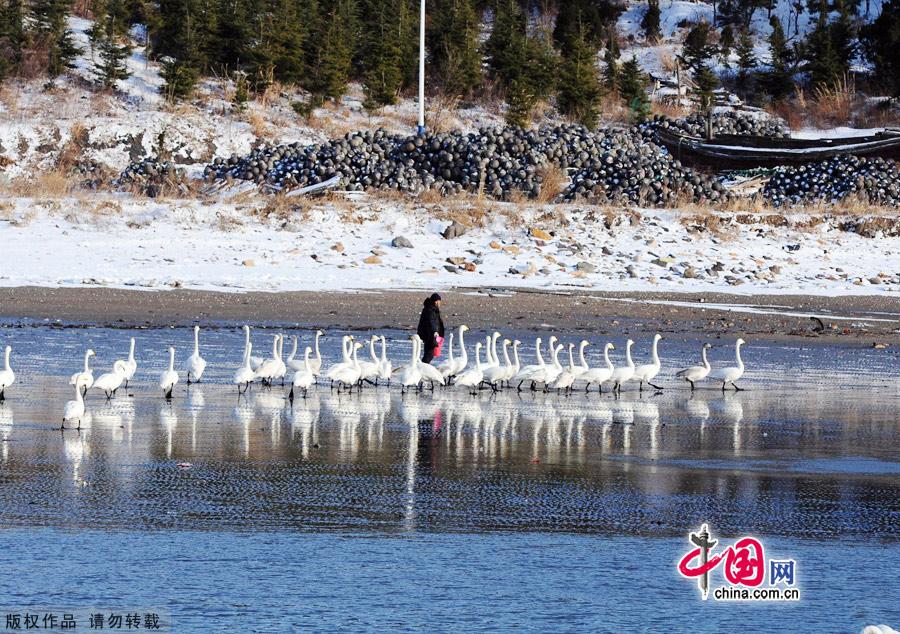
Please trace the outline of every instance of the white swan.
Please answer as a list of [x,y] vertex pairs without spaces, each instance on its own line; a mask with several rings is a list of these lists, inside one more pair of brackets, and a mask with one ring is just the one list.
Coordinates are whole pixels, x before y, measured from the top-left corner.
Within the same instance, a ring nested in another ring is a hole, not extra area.
[[174,369],[175,357],[175,347],[169,347],[169,362],[168,369],[161,374],[159,384],[160,389],[162,390],[166,399],[171,399],[174,386],[178,383],[179,379],[178,374]]
[[93,388],[104,392],[108,401],[114,395],[124,382],[128,368],[127,367],[127,362],[122,360],[118,360],[114,362],[112,372],[103,374],[96,379],[93,384]]
[[[232,382],[233,384],[237,385],[239,395],[247,391],[253,381],[256,377],[256,372],[253,370],[251,361],[252,345],[248,340],[245,346],[245,350],[242,365],[235,373]],[[243,391],[241,388],[243,385]]]
[[480,354],[482,345],[479,341],[475,347],[475,367],[461,374],[457,377],[456,384],[465,387],[469,387],[473,395],[477,394],[478,386],[481,384],[484,377],[483,367],[481,363]]
[[297,359],[296,356],[298,349],[299,337],[293,334],[292,339],[292,349],[288,357],[285,362],[288,370],[295,372],[303,370],[305,366],[304,363]]
[[309,364],[312,350],[308,345],[304,353],[304,368],[295,372],[292,379],[291,388],[289,394],[289,401],[293,404],[294,396],[294,392],[295,388],[303,389],[303,398],[306,399],[309,387],[314,383],[315,377]]
[[419,387],[422,381],[422,374],[418,363],[419,359],[418,353],[419,353],[418,337],[414,335],[409,338],[412,344],[412,351],[410,363],[401,370],[400,374],[401,392],[405,393],[406,389],[410,387]]
[[379,374],[380,361],[375,352],[375,343],[379,338],[375,335],[371,335],[369,342],[369,348],[370,360],[358,362],[361,370],[360,381],[366,381],[370,383],[377,381]]
[[6,345],[4,355],[4,369],[0,373],[0,402],[5,401],[5,389],[14,384],[15,380],[15,375],[10,365],[11,347]]
[[619,393],[623,384],[632,379],[634,375],[635,366],[631,355],[631,351],[634,341],[628,338],[626,346],[626,365],[615,369],[610,378],[613,383],[613,391]]
[[510,339],[503,339],[503,351],[506,362],[506,365],[497,364],[486,367],[483,371],[483,382],[488,384],[495,392],[498,391],[498,384],[505,380],[509,372],[510,363],[509,362],[508,350],[511,343]]
[[711,344],[704,343],[701,350],[702,365],[698,366],[692,366],[684,369],[677,372],[675,377],[684,380],[690,384],[692,393],[695,389],[695,383],[704,379],[710,374],[711,368],[710,364],[707,358],[707,350],[711,348]]
[[276,376],[279,369],[279,362],[278,360],[280,335],[273,335],[272,357],[264,360],[256,370],[256,376],[265,386],[271,386],[272,381]]
[[[435,367],[429,364],[422,362],[418,356],[416,360],[419,365],[419,369],[423,380],[428,380],[433,388],[435,383],[444,386],[445,382],[444,378],[440,371]],[[420,338],[418,343],[421,351],[423,343]],[[418,338],[418,334],[414,336]]]
[[387,356],[386,349],[386,338],[381,335],[381,355],[379,363],[379,378],[388,382],[389,385],[393,369],[393,364]]
[[[245,343],[244,356],[248,355],[251,348],[250,343],[250,327],[246,324],[243,328],[245,333]],[[249,358],[251,367],[255,372],[261,366],[264,361],[261,357],[251,355]]]
[[205,370],[207,364],[200,354],[199,347],[199,339],[200,327],[195,325],[194,328],[194,349],[193,353],[189,358],[185,367],[187,375],[187,384],[189,385],[193,382],[199,383]]
[[278,347],[277,354],[275,359],[276,365],[274,374],[272,378],[275,379],[280,379],[283,387],[284,383],[284,379],[287,373],[287,367],[283,359],[283,352],[284,334],[278,336]]
[[362,344],[351,342],[352,348],[352,355],[351,364],[342,368],[333,378],[334,381],[348,387],[351,393],[354,386],[359,382],[361,371],[357,356],[358,349],[362,348]]
[[487,354],[489,363],[483,367],[485,368],[492,367],[497,367],[501,364],[497,352],[497,342],[501,336],[500,332],[495,331],[488,339],[489,347],[488,354]]
[[322,364],[322,360],[319,343],[320,337],[324,335],[323,330],[317,330],[315,335],[314,348],[316,357],[314,359],[310,359],[310,367],[316,377],[321,372]]
[[582,340],[579,345],[579,364],[574,366],[571,370],[576,379],[580,379],[581,375],[588,371],[590,368],[585,358],[585,348],[591,344],[586,340]]
[[125,365],[124,386],[127,390],[130,381],[133,379],[137,368],[137,363],[135,357],[135,344],[136,342],[134,336],[130,340],[130,345],[128,358],[124,361]]
[[93,384],[93,373],[89,365],[90,358],[95,355],[94,350],[90,349],[86,351],[84,358],[84,366],[83,371],[73,374],[70,379],[69,384],[72,385],[81,384],[84,394]]
[[342,361],[331,366],[329,368],[325,374],[326,378],[330,379],[333,383],[336,379],[336,375],[352,365],[352,361],[351,357],[353,345],[353,336],[344,335],[342,338]]
[[745,342],[742,338],[738,338],[735,344],[735,351],[736,365],[723,368],[714,371],[709,374],[709,379],[722,382],[722,391],[724,392],[729,383],[737,392],[742,390],[734,383],[743,376],[745,368],[740,353],[741,347]]
[[453,376],[453,373],[456,367],[456,360],[454,356],[454,350],[453,346],[454,340],[454,335],[452,331],[448,338],[449,343],[448,348],[448,358],[443,361],[436,366],[438,370],[446,380]]
[[609,351],[616,349],[612,343],[606,343],[604,349],[604,357],[605,365],[597,368],[593,368],[582,374],[579,378],[586,383],[585,388],[585,392],[589,391],[590,384],[598,384],[598,392],[602,393],[602,384],[610,379],[615,369],[609,357]]
[[664,338],[658,333],[653,337],[652,350],[652,363],[642,365],[635,367],[634,375],[631,380],[634,381],[639,381],[639,392],[642,392],[643,383],[646,382],[652,387],[658,390],[663,389],[651,382],[657,375],[661,368],[661,363],[658,354],[658,342]]
[[554,345],[557,340],[556,337],[551,337],[549,341],[552,349],[552,364],[545,367],[545,384],[548,384],[556,380],[556,378],[562,373],[563,368],[559,360],[559,352],[563,349],[563,345],[556,346]]
[[458,330],[459,334],[459,342],[460,354],[456,361],[456,366],[451,375],[452,376],[458,375],[465,371],[468,364],[468,356],[464,341],[464,333],[469,331],[469,327],[465,325],[461,325]]
[[[569,367],[562,369],[553,381],[547,386],[552,389],[556,389],[557,393],[561,390],[565,390],[567,394],[570,390],[575,380],[573,354],[575,344],[569,342],[568,346],[569,360]],[[558,350],[563,348],[559,346]]]
[[81,381],[75,381],[75,399],[70,401],[65,404],[62,422],[60,429],[65,429],[65,423],[78,420],[77,430],[81,428],[81,424],[85,414],[84,399],[83,401],[82,389],[85,384]]
[[[522,384],[526,381],[531,380],[531,375],[538,371],[542,371],[545,366],[545,363],[541,351],[542,341],[541,337],[537,337],[535,341],[537,364],[527,365],[521,368],[513,378],[514,381],[518,381],[517,389],[521,391]],[[532,389],[534,386],[534,382],[532,382]]]

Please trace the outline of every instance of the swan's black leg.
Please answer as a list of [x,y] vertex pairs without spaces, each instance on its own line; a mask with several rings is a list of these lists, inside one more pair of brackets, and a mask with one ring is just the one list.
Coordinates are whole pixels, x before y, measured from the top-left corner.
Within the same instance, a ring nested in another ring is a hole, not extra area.
[[648,385],[649,385],[655,389],[658,390],[662,390],[663,388],[652,383],[651,384],[648,380]]
[[735,391],[744,391],[743,388],[738,387],[736,384],[737,383],[732,382],[732,386],[734,387]]
[[695,388],[695,384],[693,381],[689,381],[690,385],[691,392],[694,392]]

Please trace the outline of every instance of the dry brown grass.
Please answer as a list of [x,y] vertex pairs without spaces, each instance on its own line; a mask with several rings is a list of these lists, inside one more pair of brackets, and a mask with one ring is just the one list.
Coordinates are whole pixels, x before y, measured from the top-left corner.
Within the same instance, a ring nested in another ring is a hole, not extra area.
[[816,124],[823,127],[850,123],[854,111],[859,101],[853,79],[845,75],[832,86],[818,88],[813,92],[813,97],[808,106],[808,113]]
[[247,115],[247,122],[249,123],[251,130],[255,137],[262,139],[268,138],[271,136],[271,132],[267,123],[265,116],[256,110],[250,110]]
[[7,194],[20,197],[47,198],[55,199],[67,196],[75,189],[76,183],[74,179],[69,177],[65,171],[58,168],[47,172],[43,172],[26,177],[17,178],[9,181],[5,189]]
[[664,100],[653,100],[651,103],[651,112],[655,115],[662,115],[672,119],[683,117],[690,113],[690,108],[683,106],[676,101]]
[[442,95],[438,95],[425,102],[428,104],[427,115],[429,128],[438,133],[446,133],[451,131],[455,128],[459,127],[459,121],[456,114],[458,110],[460,101],[458,97]]
[[549,203],[557,200],[565,189],[569,182],[569,178],[566,172],[562,168],[555,164],[545,164],[539,170],[539,174],[541,178],[541,186],[539,194],[535,200],[539,203]]

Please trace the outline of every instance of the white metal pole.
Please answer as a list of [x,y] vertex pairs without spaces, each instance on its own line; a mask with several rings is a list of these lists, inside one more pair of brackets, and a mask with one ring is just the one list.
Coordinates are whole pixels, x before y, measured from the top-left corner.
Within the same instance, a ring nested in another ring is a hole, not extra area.
[[425,0],[421,0],[420,5],[420,33],[419,62],[419,94],[418,99],[419,113],[418,128],[417,132],[421,136],[425,134],[425,21],[426,17]]

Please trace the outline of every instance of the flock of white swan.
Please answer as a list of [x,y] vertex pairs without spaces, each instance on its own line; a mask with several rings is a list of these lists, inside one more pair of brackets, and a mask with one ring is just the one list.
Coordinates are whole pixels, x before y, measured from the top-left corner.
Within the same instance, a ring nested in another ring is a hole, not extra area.
[[[364,343],[349,335],[342,336],[342,359],[324,368],[320,347],[323,330],[316,330],[313,346],[306,346],[301,360],[297,355],[298,338],[293,336],[293,350],[285,360],[283,353],[284,335],[274,334],[270,358],[254,357],[249,326],[244,326],[244,347],[241,366],[235,371],[231,382],[242,395],[256,382],[266,387],[289,380],[288,400],[293,403],[295,391],[301,391],[305,399],[309,389],[320,380],[330,380],[331,387],[351,391],[398,381],[403,393],[412,389],[421,391],[426,384],[430,387],[457,385],[475,394],[481,389],[496,391],[509,388],[571,393],[577,384],[587,392],[595,385],[599,393],[608,384],[616,396],[627,383],[637,383],[641,392],[645,383],[655,389],[662,389],[653,383],[662,367],[658,351],[661,335],[656,334],[652,340],[650,364],[636,365],[632,357],[633,340],[627,340],[624,365],[614,366],[609,354],[616,346],[607,342],[603,349],[603,364],[591,368],[584,354],[589,342],[561,344],[556,336],[550,336],[545,343],[549,361],[545,359],[543,338],[535,339],[535,364],[520,363],[519,349],[521,341],[504,338],[496,331],[474,346],[474,362],[470,363],[464,337],[469,328],[463,325],[449,335],[448,358],[434,365],[421,362],[422,340],[416,335],[411,336],[411,354],[406,365],[395,367],[387,355],[387,339],[373,334],[368,340],[368,360],[358,358]],[[134,378],[138,366],[135,356],[135,339],[131,337],[128,357],[113,362],[112,371],[94,378],[90,363],[94,350],[85,351],[82,370],[72,375],[69,384],[75,388],[75,398],[65,404],[62,424],[75,423],[80,427],[85,411],[85,398],[89,389],[104,393],[108,401]],[[723,392],[729,386],[740,391],[736,383],[745,373],[741,355],[742,337],[735,342],[735,364],[713,370],[707,356],[708,342],[701,347],[701,364],[678,371],[674,377],[688,383],[692,392],[697,382],[708,380],[719,383]],[[200,350],[200,327],[194,326],[193,352],[181,369],[187,383],[200,382],[208,365]],[[176,350],[170,346],[168,367],[160,375],[158,385],[167,400],[181,377],[175,368]],[[16,380],[10,364],[11,346],[6,346],[0,380],[0,401],[4,400],[6,391]],[[568,365],[559,359],[566,349]]]

